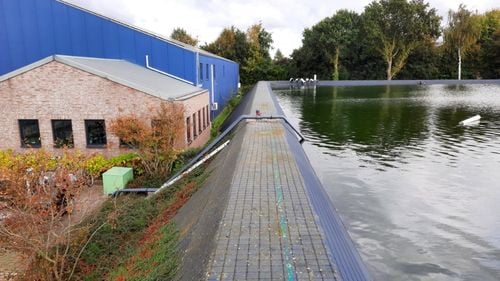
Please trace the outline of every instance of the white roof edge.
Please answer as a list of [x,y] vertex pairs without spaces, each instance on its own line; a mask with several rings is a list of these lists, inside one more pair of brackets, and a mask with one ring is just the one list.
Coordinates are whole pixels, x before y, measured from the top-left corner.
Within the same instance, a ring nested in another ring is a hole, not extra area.
[[27,65],[5,74],[1,76],[0,77],[0,82],[2,82],[14,77],[22,74],[36,68],[55,60],[54,56],[49,56],[45,58],[37,61],[33,63]]
[[58,2],[96,16],[113,22],[118,24],[132,29],[149,35],[166,42],[171,43],[185,50],[190,51],[194,53],[199,53],[202,55],[210,56],[212,57],[221,59],[230,62],[238,64],[237,62],[231,60],[217,55],[204,50],[198,47],[192,46],[171,38],[165,37],[165,36],[152,31],[129,24],[116,19],[111,18],[106,16],[79,6],[75,4],[67,2],[63,0],[55,0]]
[[181,97],[175,98],[174,101],[183,101],[189,99],[189,98],[197,96],[205,93],[209,91],[205,89],[202,89],[202,90],[187,94]]

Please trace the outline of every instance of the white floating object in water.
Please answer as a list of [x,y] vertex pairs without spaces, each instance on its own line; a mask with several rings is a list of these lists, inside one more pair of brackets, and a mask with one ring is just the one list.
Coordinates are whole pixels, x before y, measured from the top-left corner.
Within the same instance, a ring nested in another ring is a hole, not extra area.
[[459,124],[464,126],[469,124],[478,122],[481,118],[481,116],[480,115],[476,115],[472,117],[464,120],[459,123]]

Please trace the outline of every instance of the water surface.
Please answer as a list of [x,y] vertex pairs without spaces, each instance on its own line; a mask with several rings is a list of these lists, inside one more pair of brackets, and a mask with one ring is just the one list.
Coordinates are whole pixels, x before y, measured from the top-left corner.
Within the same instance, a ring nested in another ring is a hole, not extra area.
[[[304,91],[277,91],[279,101],[286,114],[308,139],[304,147],[318,175],[338,210],[369,268],[377,280],[500,280],[500,85],[443,86],[445,85],[424,86],[328,87]],[[457,125],[460,121],[480,113],[482,119],[478,124],[464,127]]]

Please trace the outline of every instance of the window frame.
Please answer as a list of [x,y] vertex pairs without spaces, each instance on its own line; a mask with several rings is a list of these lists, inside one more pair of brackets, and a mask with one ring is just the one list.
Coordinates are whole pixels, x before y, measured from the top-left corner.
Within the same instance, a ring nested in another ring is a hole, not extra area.
[[203,131],[202,125],[201,120],[202,122],[201,113],[201,108],[200,111],[199,109],[197,113],[198,117],[198,131],[200,135],[201,135],[201,134]]
[[210,118],[210,114],[209,105],[206,105],[206,109],[207,121],[207,126],[209,126],[211,122],[209,121],[211,121]]
[[[21,148],[41,148],[42,146],[40,130],[40,123],[38,119],[18,119],[18,125],[19,129],[20,137]],[[29,122],[31,121],[35,121],[36,123],[38,134],[38,143],[36,144],[26,144],[24,141],[25,135],[24,137],[22,126],[23,128],[22,123],[25,122]]]
[[[65,147],[70,148],[74,148],[74,135],[73,131],[72,120],[70,119],[51,119],[52,132],[53,138],[53,147],[56,148],[61,148]],[[71,131],[71,140],[69,144],[63,144],[61,145],[57,143],[57,140],[55,126],[55,122],[60,122],[63,121],[69,121],[69,123]]]
[[203,124],[203,129],[206,129],[207,126],[206,121],[206,116],[205,109],[206,111],[205,107],[202,108]]
[[191,144],[193,140],[192,141],[191,134],[191,116],[187,116],[189,117],[186,117],[186,135],[187,143],[190,144]]
[[196,128],[197,128],[196,125],[196,113],[195,111],[192,115],[193,124],[192,128],[193,126],[193,139],[194,141],[197,137],[198,136]]
[[[89,148],[106,148],[108,141],[107,143],[107,139],[106,124],[105,119],[85,119],[84,122],[86,138],[86,147]],[[96,122],[94,121],[102,121],[103,123],[104,135],[105,143],[103,144],[90,144],[89,141],[89,130],[88,123],[92,122]]]

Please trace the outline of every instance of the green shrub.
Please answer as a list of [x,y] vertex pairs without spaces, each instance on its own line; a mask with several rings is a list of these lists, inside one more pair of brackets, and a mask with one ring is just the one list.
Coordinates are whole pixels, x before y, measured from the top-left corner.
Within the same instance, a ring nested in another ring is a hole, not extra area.
[[141,253],[135,253],[134,262],[130,269],[128,271],[126,266],[122,265],[115,271],[111,273],[110,280],[124,280],[120,277],[126,277],[126,280],[137,281],[174,280],[176,276],[179,261],[178,260],[179,256],[177,246],[179,234],[173,222],[161,227],[159,231],[157,240],[141,248]]
[[213,139],[217,137],[219,133],[219,130],[222,125],[240,102],[243,96],[241,93],[237,93],[239,94],[233,96],[228,102],[226,106],[212,122],[211,134],[211,138]]
[[124,154],[121,154],[117,156],[113,157],[109,159],[110,163],[114,166],[127,166],[132,165],[132,164],[135,160],[139,159],[139,156],[135,153],[128,153]]
[[104,172],[111,167],[109,161],[105,159],[105,157],[101,154],[96,154],[96,155],[88,159],[85,163],[85,169],[93,178],[97,178]]
[[82,258],[85,264],[89,264],[93,266],[92,272],[86,276],[85,280],[102,280],[102,276],[106,276],[114,267],[125,262],[133,253],[138,240],[141,236],[143,231],[154,217],[158,216],[158,210],[155,204],[151,204],[151,201],[136,197],[121,197],[115,200],[110,200],[107,201],[96,217],[86,223],[97,227],[106,221],[106,225],[98,231],[83,253]]
[[185,150],[179,154],[176,160],[173,165],[172,174],[174,174],[184,167],[187,163],[193,159],[201,150],[200,148],[191,148]]
[[12,167],[14,159],[14,154],[12,150],[0,150],[0,167],[7,168]]

